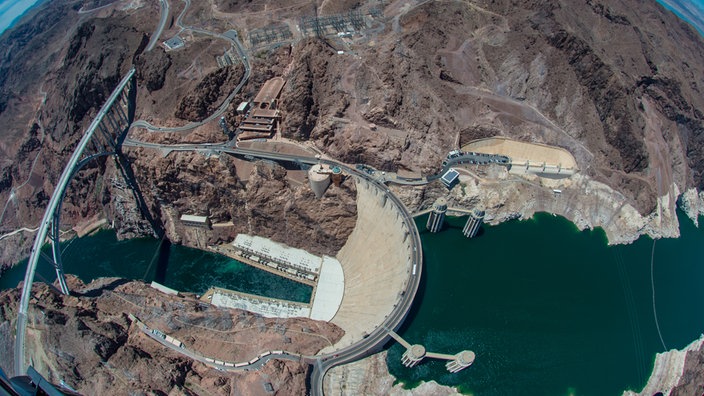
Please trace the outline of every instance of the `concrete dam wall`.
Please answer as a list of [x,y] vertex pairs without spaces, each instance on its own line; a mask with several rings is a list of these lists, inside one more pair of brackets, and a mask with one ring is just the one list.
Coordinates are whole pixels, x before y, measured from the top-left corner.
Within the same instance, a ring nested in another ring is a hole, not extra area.
[[357,186],[357,206],[358,216],[355,228],[337,256],[343,268],[345,282],[343,299],[339,310],[331,321],[345,330],[346,334],[334,347],[322,352],[345,347],[359,340],[379,326],[391,312],[400,299],[411,274],[412,256],[411,237],[398,209],[386,196],[386,192],[359,178],[355,178]]

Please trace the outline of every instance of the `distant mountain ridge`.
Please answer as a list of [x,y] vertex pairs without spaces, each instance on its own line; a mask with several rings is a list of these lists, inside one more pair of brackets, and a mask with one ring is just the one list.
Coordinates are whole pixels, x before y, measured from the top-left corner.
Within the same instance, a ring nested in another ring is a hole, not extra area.
[[43,0],[7,0],[0,2],[0,34],[15,25],[26,13],[28,11],[43,1]]
[[704,35],[704,1],[700,0],[685,1],[681,0],[657,0],[657,2],[666,8],[671,11],[681,19],[693,26],[703,37]]

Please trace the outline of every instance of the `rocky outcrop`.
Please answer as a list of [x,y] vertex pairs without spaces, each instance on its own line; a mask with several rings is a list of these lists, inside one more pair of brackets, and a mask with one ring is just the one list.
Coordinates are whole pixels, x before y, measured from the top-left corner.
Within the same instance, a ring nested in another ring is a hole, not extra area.
[[641,392],[628,391],[624,392],[624,396],[647,396],[652,395],[675,396],[697,395],[704,392],[704,374],[701,369],[704,362],[704,335],[681,350],[672,350],[656,354],[653,372],[647,383]]
[[[349,162],[364,162],[385,170],[407,169],[429,173],[435,172],[445,153],[456,148],[460,140],[494,134],[565,147],[576,156],[583,173],[623,194],[643,217],[657,209],[657,198],[673,192],[666,191],[674,184],[680,191],[701,185],[698,133],[703,127],[702,71],[702,39],[652,2],[634,6],[593,1],[568,5],[494,2],[475,6],[450,0],[441,7],[431,3],[388,9],[389,29],[373,46],[356,48],[355,56],[329,56],[329,51],[307,44],[296,48],[290,88],[283,93],[286,131],[298,139],[310,139],[329,154]],[[339,85],[327,83],[341,74]],[[401,144],[394,144],[394,137],[403,135]],[[368,122],[390,130],[369,128]],[[668,32],[661,26],[673,26]]]
[[698,193],[697,188],[691,188],[684,192],[680,197],[680,201],[679,203],[681,208],[694,223],[698,228],[699,224],[698,220],[700,216],[704,215],[704,191]]
[[[236,101],[253,95],[265,79],[278,74],[288,78],[281,99],[283,136],[309,141],[327,154],[350,163],[363,162],[384,170],[409,170],[428,174],[436,172],[444,155],[467,139],[495,134],[561,146],[574,154],[584,174],[620,193],[645,218],[658,210],[658,199],[695,186],[701,189],[704,155],[702,137],[702,38],[655,3],[636,0],[612,3],[595,0],[584,3],[552,4],[494,2],[471,4],[455,1],[389,7],[373,38],[353,45],[354,52],[339,55],[332,49],[337,43],[306,40],[295,46],[255,54],[252,78]],[[216,70],[211,60],[222,51],[211,38],[193,37],[184,49],[167,54],[157,48],[148,54],[141,53],[150,32],[141,30],[143,19],[155,17],[159,8],[143,6],[136,10],[100,12],[100,18],[84,17],[76,27],[69,24],[75,10],[53,3],[43,17],[7,33],[0,83],[3,110],[0,121],[14,128],[16,139],[4,139],[2,152],[23,154],[1,165],[5,187],[0,193],[0,199],[6,200],[12,187],[28,181],[32,165],[37,176],[17,193],[19,203],[11,206],[0,227],[7,231],[36,224],[39,214],[30,197],[49,195],[58,172],[86,122],[134,60],[137,66],[140,87],[137,116],[168,125],[178,124],[174,114],[186,120],[203,120],[242,76],[239,67]],[[49,140],[28,138],[26,133],[37,121],[35,104],[19,100],[37,95],[44,80],[47,100],[41,112]],[[218,10],[246,13],[260,9],[262,3],[226,1],[217,3]],[[87,190],[89,195],[69,193],[67,207],[105,194]],[[89,185],[100,184],[103,164],[84,182]],[[67,41],[47,53],[42,43],[58,43],[68,31]],[[93,199],[87,212],[100,211],[103,205]],[[346,1],[347,6],[363,9],[368,5]],[[324,4],[322,8],[332,10],[341,5]],[[85,210],[74,209],[71,215],[82,216]],[[37,139],[47,149],[35,150]],[[27,69],[18,59],[38,67]],[[231,111],[226,118],[234,125]]]
[[164,85],[166,73],[173,63],[170,55],[166,53],[160,48],[144,53],[136,57],[135,62],[136,72],[140,85],[145,87],[150,93],[161,89]]
[[[155,217],[163,220],[169,239],[174,242],[194,246],[231,242],[238,233],[254,234],[267,237],[290,246],[305,249],[313,253],[334,256],[346,241],[356,222],[356,189],[353,180],[343,182],[340,187],[331,186],[320,200],[316,199],[301,171],[296,178],[290,178],[287,170],[275,163],[263,161],[252,164],[226,154],[215,157],[208,157],[198,153],[172,153],[166,157],[154,156],[154,150],[139,150],[128,152],[137,174],[137,179]],[[187,238],[179,221],[181,214],[208,215],[215,224],[231,222],[232,226],[215,228],[197,241]]]
[[[81,18],[69,4],[49,2],[36,10],[37,16],[1,35],[3,53],[0,65],[0,96],[8,109],[0,114],[0,122],[5,130],[0,148],[0,176],[9,186],[0,190],[0,200],[6,208],[0,219],[0,234],[27,227],[31,229],[37,226],[56,182],[83,131],[137,56],[144,49],[151,24],[140,21],[152,19],[157,13],[148,8],[135,12],[106,11],[98,18]],[[63,206],[65,210],[62,220],[67,225],[93,216],[103,208],[102,195],[103,175],[109,168],[104,161],[94,163],[78,174],[68,191]],[[0,248],[0,261],[3,266],[15,263],[27,254],[32,241],[32,234],[14,236],[1,242],[11,244]]]
[[[121,17],[103,20],[90,20],[80,25],[71,39],[62,63],[63,67],[57,72],[62,92],[69,92],[68,105],[68,120],[73,128],[70,133],[81,132],[83,125],[83,120],[90,111],[100,108],[130,66],[135,57],[141,53],[149,39],[147,35],[126,23],[127,17]],[[50,125],[60,126],[58,118],[52,117]],[[63,132],[64,128],[53,129],[55,134]],[[58,135],[52,135],[59,141]],[[109,47],[110,51],[102,50]],[[50,100],[56,97],[51,95]],[[119,37],[119,41],[114,40]]]
[[[282,130],[285,136],[300,140],[308,140],[321,117],[328,116],[340,116],[346,107],[346,98],[338,92],[335,92],[335,79],[329,72],[340,67],[333,57],[334,53],[330,48],[319,41],[308,40],[296,51],[289,79],[282,95],[281,106],[284,116],[282,120]],[[317,138],[325,134],[322,130],[312,138]]]
[[190,121],[201,121],[214,112],[227,95],[228,95],[241,80],[244,74],[244,68],[242,64],[237,64],[218,69],[205,76],[198,84],[193,91],[182,99],[176,110],[175,115],[178,118]]
[[[294,353],[315,354],[318,350],[341,337],[342,331],[334,325],[302,318],[285,320],[266,319],[244,311],[221,309],[191,298],[165,295],[143,283],[114,279],[99,279],[87,285],[70,276],[69,281],[73,296],[60,295],[45,284],[35,284],[27,334],[27,350],[35,368],[50,381],[57,383],[62,380],[82,394],[101,394],[107,389],[118,394],[137,392],[157,394],[261,394],[258,390],[268,383],[281,394],[301,394],[305,392],[305,373],[308,365],[290,361],[270,361],[258,372],[227,373],[215,370],[163,346],[147,336],[129,319],[128,314],[133,314],[149,327],[173,336],[182,341],[185,348],[198,354],[229,361],[247,361],[267,350],[286,350]],[[0,339],[9,341],[0,347],[0,364],[5,372],[12,372],[12,339],[20,291],[15,289],[0,293]]]

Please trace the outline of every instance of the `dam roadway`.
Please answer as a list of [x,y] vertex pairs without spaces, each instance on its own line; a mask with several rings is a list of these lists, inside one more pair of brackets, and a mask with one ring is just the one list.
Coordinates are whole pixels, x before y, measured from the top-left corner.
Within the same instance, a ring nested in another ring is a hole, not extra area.
[[421,241],[419,233],[412,216],[400,199],[390,192],[387,187],[370,176],[351,167],[336,161],[303,156],[293,155],[233,147],[229,143],[221,144],[191,144],[169,145],[141,142],[130,139],[125,139],[123,146],[158,149],[167,154],[172,151],[223,152],[236,155],[279,161],[284,161],[312,165],[320,162],[339,167],[344,171],[361,179],[381,190],[399,211],[411,237],[410,245],[412,248],[409,272],[410,278],[401,294],[401,299],[397,302],[392,311],[378,327],[367,336],[349,346],[333,352],[306,358],[307,362],[313,365],[310,381],[312,395],[323,395],[323,382],[325,374],[332,367],[358,360],[381,348],[390,337],[389,330],[398,330],[410,309],[421,280],[423,259]]

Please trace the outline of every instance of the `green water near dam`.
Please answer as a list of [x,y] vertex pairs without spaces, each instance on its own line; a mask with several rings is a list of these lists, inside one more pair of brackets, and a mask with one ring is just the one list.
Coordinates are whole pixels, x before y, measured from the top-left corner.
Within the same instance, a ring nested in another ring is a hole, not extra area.
[[[514,221],[493,227],[484,225],[478,237],[468,241],[460,232],[466,218],[449,218],[445,230],[436,234],[421,231],[425,260],[423,278],[413,309],[399,333],[409,342],[424,344],[429,351],[453,354],[468,348],[478,354],[474,365],[456,374],[447,373],[443,362],[427,359],[411,370],[400,365],[402,346],[390,342],[388,358],[391,373],[411,387],[422,381],[435,380],[475,395],[620,395],[624,389],[641,390],[652,370],[655,353],[672,348],[682,348],[704,332],[704,318],[700,305],[704,298],[704,266],[699,258],[704,246],[704,231],[694,227],[690,220],[680,213],[681,238],[658,240],[655,244],[652,279],[655,289],[655,304],[662,342],[656,326],[651,285],[651,257],[653,241],[643,237],[631,245],[608,247],[602,230],[580,232],[568,220],[542,213],[527,221]],[[310,287],[237,262],[222,256],[180,246],[167,246],[158,263],[159,240],[147,239],[117,241],[113,231],[101,231],[95,235],[63,244],[65,269],[87,281],[96,277],[111,276],[158,281],[178,290],[202,293],[212,285],[277,298],[307,302],[311,295]],[[25,274],[23,265],[0,276],[0,288],[15,287]],[[53,281],[53,270],[44,262],[37,271],[45,278]],[[417,219],[418,229],[425,230],[426,216]]]
[[[153,280],[180,291],[202,294],[210,287],[215,286],[285,300],[308,303],[312,294],[312,287],[247,265],[222,255],[178,245],[167,245],[160,249],[160,242],[152,238],[142,238],[118,241],[114,230],[105,230],[88,237],[74,239],[62,244],[64,271],[76,275],[85,282],[101,277],[118,277],[142,280],[149,282]],[[18,265],[9,270],[0,277],[0,289],[15,287],[24,277],[27,259]],[[52,281],[56,278],[53,267],[41,261],[37,269],[36,281],[42,278]],[[51,257],[51,252],[47,249],[47,254]]]
[[[439,234],[421,233],[425,256],[424,281],[413,309],[400,333],[410,343],[422,343],[429,351],[454,354],[466,348],[477,353],[474,365],[457,374],[448,373],[442,361],[425,360],[414,368],[405,368],[400,362],[403,346],[391,344],[387,360],[392,374],[410,387],[433,379],[445,385],[458,386],[462,392],[477,395],[620,395],[626,389],[641,390],[653,367],[655,353],[668,349],[684,347],[704,333],[704,317],[702,313],[704,266],[700,257],[704,246],[704,231],[696,228],[683,214],[679,213],[682,237],[655,242],[652,283],[651,276],[652,239],[642,237],[632,245],[608,247],[602,230],[580,232],[568,220],[541,213],[527,221],[514,221],[494,227],[484,226],[480,237],[468,241],[460,232],[466,218],[450,218],[448,226]],[[652,284],[655,288],[655,308],[662,339],[659,335],[654,315]],[[426,215],[416,220],[419,230],[425,230]]]

